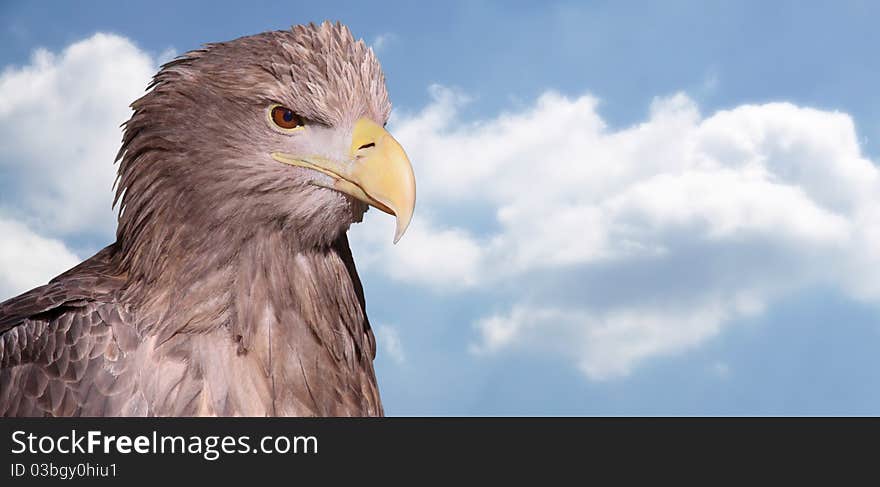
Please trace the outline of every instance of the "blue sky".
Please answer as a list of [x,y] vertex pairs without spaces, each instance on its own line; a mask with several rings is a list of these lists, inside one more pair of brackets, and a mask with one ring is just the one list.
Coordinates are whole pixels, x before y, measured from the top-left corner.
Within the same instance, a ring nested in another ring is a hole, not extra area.
[[[400,2],[243,2],[45,3],[6,1],[0,7],[0,147],[0,227],[41,244],[19,246],[49,262],[39,269],[14,269],[7,254],[5,272],[46,280],[62,264],[86,256],[112,239],[112,222],[54,222],[50,207],[37,207],[23,196],[41,187],[20,161],[43,168],[17,127],[30,106],[13,90],[44,47],[69,77],[82,62],[64,50],[73,44],[132,62],[117,67],[105,60],[107,77],[130,72],[107,97],[119,105],[105,116],[91,109],[84,113],[101,138],[93,152],[99,155],[118,145],[117,119],[161,58],[212,42],[310,21],[341,20],[378,50],[396,112],[390,127],[409,151],[419,179],[420,199],[413,230],[398,247],[387,246],[389,222],[375,214],[351,233],[367,294],[368,310],[381,342],[377,370],[388,415],[874,414],[880,406],[880,284],[875,173],[880,151],[880,61],[876,55],[878,6],[871,2],[606,2],[536,3],[448,2],[431,6]],[[0,268],[0,289],[9,295],[31,281],[4,277]],[[51,91],[80,103],[69,79]],[[111,171],[109,159],[84,165],[91,171]],[[57,186],[59,206],[74,196]],[[111,202],[109,186],[95,205]],[[111,40],[94,40],[97,32],[115,34]],[[437,153],[453,145],[453,158]]]

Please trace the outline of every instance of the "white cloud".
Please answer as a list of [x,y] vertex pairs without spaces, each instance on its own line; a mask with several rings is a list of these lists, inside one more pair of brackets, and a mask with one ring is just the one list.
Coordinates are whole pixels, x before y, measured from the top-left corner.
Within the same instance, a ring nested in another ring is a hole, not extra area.
[[37,231],[55,237],[94,235],[111,238],[115,225],[111,190],[115,175],[113,163],[122,135],[120,126],[130,115],[129,104],[143,94],[149,80],[156,69],[156,61],[123,37],[100,33],[73,44],[56,54],[43,49],[36,50],[28,65],[8,67],[0,74],[0,170],[4,175],[0,207],[10,214],[15,214]]
[[39,236],[20,223],[0,217],[0,235],[4,235],[0,242],[0,302],[4,297],[17,295],[34,287],[44,284],[52,277],[76,265],[80,259],[66,248],[63,242]]
[[387,354],[392,360],[398,364],[403,364],[405,361],[405,356],[401,340],[398,332],[396,328],[390,325],[382,325],[375,327],[377,343],[381,348],[383,352]]
[[[421,112],[395,117],[391,128],[411,154],[419,182],[419,204],[411,230],[397,247],[390,246],[391,220],[375,211],[368,214],[368,224],[354,226],[352,240],[360,268],[386,273],[392,279],[454,294],[464,289],[514,303],[509,308],[475,319],[477,337],[472,349],[481,354],[500,354],[514,349],[563,355],[591,379],[622,377],[649,358],[679,353],[704,343],[742,316],[758,313],[784,294],[816,283],[836,286],[857,299],[880,299],[880,178],[876,166],[863,155],[850,116],[782,103],[740,106],[704,117],[693,100],[681,94],[655,100],[644,122],[619,130],[608,129],[591,95],[571,99],[551,92],[543,95],[530,107],[475,122],[462,121],[457,110],[468,100],[460,94],[434,86],[433,101]],[[43,282],[77,261],[60,240],[87,236],[111,239],[115,219],[110,208],[114,157],[120,142],[119,124],[129,117],[128,104],[142,93],[158,62],[122,37],[98,33],[59,52],[37,51],[28,65],[6,68],[0,75],[0,208],[5,218],[0,221],[0,293],[14,293]],[[376,329],[390,356],[403,358],[399,338],[392,327]]]
[[480,277],[478,269],[484,257],[482,247],[460,228],[446,228],[434,225],[428,219],[414,220],[403,239],[390,250],[386,244],[394,233],[394,220],[373,209],[367,214],[364,224],[355,226],[356,235],[361,244],[357,257],[359,266],[380,268],[395,280],[417,283],[440,290],[450,287],[469,287],[475,285]]
[[[35,51],[28,65],[5,67],[0,76],[0,196],[0,300],[41,284],[77,263],[79,259],[59,239],[89,239],[111,242],[116,219],[111,207],[115,171],[113,162],[121,140],[121,125],[130,115],[128,104],[143,94],[158,62],[123,37],[99,33],[55,53],[42,49]],[[172,56],[172,50],[161,55]]]
[[156,58],[156,62],[157,66],[164,64],[171,61],[178,56],[177,50],[172,47],[168,47],[159,54]]
[[378,53],[385,48],[388,44],[392,42],[396,39],[396,35],[392,33],[383,33],[376,36],[370,44],[374,51]]
[[363,225],[352,231],[357,253],[372,256],[364,267],[389,274],[392,278],[454,292],[465,287],[471,292],[501,293],[513,304],[509,310],[478,319],[475,352],[492,354],[514,349],[565,355],[590,378],[600,380],[623,376],[647,359],[681,352],[704,343],[741,317],[757,313],[783,295],[816,283],[836,286],[857,299],[880,299],[880,175],[876,166],[862,154],[850,116],[784,103],[740,106],[703,117],[693,100],[682,93],[655,100],[645,122],[611,131],[597,111],[597,100],[589,95],[572,99],[550,92],[541,96],[531,108],[471,123],[460,121],[457,110],[466,100],[451,90],[432,88],[433,102],[420,112],[397,117],[391,125],[415,165],[419,191],[413,242],[407,247],[408,234],[397,249],[388,243],[388,227],[380,239]]
[[707,303],[702,308],[670,309],[654,306],[636,306],[612,309],[545,308],[529,306],[515,306],[510,312],[481,319],[476,323],[481,340],[470,349],[477,354],[491,353],[513,348],[568,357],[586,376],[596,380],[610,379],[628,374],[634,364],[650,357],[668,355],[692,348],[715,334],[727,316],[723,304]]

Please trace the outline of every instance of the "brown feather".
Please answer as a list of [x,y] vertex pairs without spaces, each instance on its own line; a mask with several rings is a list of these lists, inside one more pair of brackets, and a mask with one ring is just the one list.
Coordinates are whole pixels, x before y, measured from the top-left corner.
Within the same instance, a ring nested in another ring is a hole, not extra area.
[[382,72],[372,51],[340,24],[323,23],[263,34],[205,46],[164,65],[143,97],[133,103],[134,113],[125,125],[115,197],[120,209],[117,242],[47,284],[0,304],[0,415],[40,416],[169,415],[379,415],[383,413],[374,371],[375,340],[365,313],[365,299],[346,235],[349,225],[361,219],[365,205],[344,194],[310,184],[308,172],[273,162],[266,156],[280,141],[266,126],[263,112],[269,102],[286,104],[324,130],[344,130],[360,117],[369,117],[381,125],[391,112]]

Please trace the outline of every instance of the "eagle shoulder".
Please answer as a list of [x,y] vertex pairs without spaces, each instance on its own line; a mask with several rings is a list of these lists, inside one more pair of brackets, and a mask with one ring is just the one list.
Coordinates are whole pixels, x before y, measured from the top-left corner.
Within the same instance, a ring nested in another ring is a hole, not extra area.
[[137,341],[127,308],[112,301],[115,279],[103,272],[109,248],[46,284],[0,304],[0,416],[91,416],[137,414],[144,404],[132,396],[130,374],[126,374],[125,355],[137,347]]

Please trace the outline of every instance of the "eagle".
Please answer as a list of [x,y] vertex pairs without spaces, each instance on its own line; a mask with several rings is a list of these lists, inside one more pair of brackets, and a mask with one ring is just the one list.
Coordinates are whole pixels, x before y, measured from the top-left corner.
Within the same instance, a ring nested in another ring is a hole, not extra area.
[[405,150],[385,129],[391,109],[382,70],[373,50],[341,24],[324,21],[206,45],[162,65],[124,125],[113,204],[119,207],[115,242],[46,284],[0,304],[0,414],[7,416],[380,416],[384,413],[373,366],[377,345],[365,311],[365,299],[346,233],[371,206],[396,217],[395,244],[409,225],[415,207],[415,177]]

